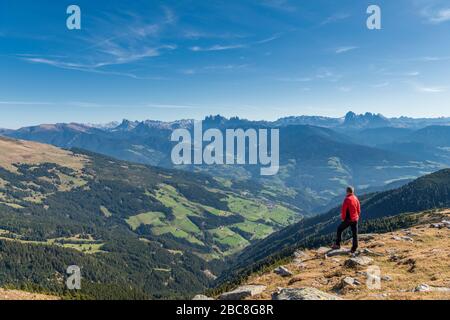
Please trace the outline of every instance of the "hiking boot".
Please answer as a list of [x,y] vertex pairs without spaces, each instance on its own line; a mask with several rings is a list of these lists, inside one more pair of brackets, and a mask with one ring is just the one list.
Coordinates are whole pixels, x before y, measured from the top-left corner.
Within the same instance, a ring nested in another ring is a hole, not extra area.
[[341,248],[340,245],[335,244],[333,245],[332,245],[331,249],[333,250],[337,250]]

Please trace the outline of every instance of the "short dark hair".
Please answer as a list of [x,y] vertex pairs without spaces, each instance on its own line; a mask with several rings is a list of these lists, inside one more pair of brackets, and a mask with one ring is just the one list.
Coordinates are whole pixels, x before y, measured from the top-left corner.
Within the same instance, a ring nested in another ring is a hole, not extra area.
[[346,190],[348,192],[346,193],[354,194],[354,187],[350,186],[348,186]]

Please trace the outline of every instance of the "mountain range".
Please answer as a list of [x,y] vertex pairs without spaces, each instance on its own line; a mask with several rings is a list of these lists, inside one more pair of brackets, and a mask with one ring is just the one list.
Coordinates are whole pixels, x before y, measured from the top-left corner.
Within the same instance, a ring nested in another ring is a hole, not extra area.
[[[256,181],[261,188],[252,190],[277,199],[282,199],[296,207],[302,207],[306,213],[315,214],[335,204],[334,199],[342,194],[343,188],[347,185],[355,185],[359,190],[388,187],[391,182],[410,180],[446,167],[450,164],[449,150],[450,146],[450,118],[429,119],[395,118],[387,118],[381,115],[369,113],[358,115],[350,111],[344,118],[311,117],[307,116],[283,118],[273,122],[265,121],[251,121],[235,117],[228,119],[221,116],[210,116],[205,118],[203,122],[204,129],[217,128],[221,130],[241,128],[278,128],[280,132],[280,173],[273,177],[261,177],[257,166],[176,166],[177,169],[206,173],[227,180],[235,185],[245,183],[248,187],[252,185],[249,181]],[[123,160],[168,168],[175,168],[169,156],[174,143],[169,140],[173,129],[184,128],[192,130],[193,120],[183,120],[170,122],[154,121],[134,121],[124,120],[119,124],[115,123],[99,126],[72,123],[44,125],[23,128],[16,130],[4,130],[2,134],[9,137],[46,143],[67,149],[78,148],[102,154]]]
[[[339,204],[346,186],[354,184],[362,201],[364,230],[374,232],[398,228],[407,223],[401,219],[374,221],[411,212],[450,207],[450,155],[450,120],[444,118],[434,119],[386,118],[381,115],[348,113],[345,118],[303,117],[286,118],[271,122],[209,116],[203,122],[204,129],[215,128],[221,130],[275,128],[280,130],[280,170],[276,176],[260,176],[258,166],[247,165],[207,166],[173,166],[170,155],[174,143],[169,140],[172,130],[179,128],[193,130],[193,119],[170,122],[152,121],[127,121],[102,125],[80,124],[48,124],[12,130],[0,130],[0,268],[5,271],[0,274],[0,286],[49,293],[71,298],[114,299],[148,299],[187,298],[212,286],[229,286],[271,263],[290,255],[296,248],[310,248],[330,243],[339,218]],[[68,291],[64,286],[65,268],[73,264],[82,266],[84,288],[77,292]]]

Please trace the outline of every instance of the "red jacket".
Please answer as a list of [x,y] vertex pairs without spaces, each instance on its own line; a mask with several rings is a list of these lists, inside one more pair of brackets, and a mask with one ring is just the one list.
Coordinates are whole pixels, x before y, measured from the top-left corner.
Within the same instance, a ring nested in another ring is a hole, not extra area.
[[352,194],[348,195],[347,195],[344,201],[342,206],[341,215],[342,221],[344,221],[349,218],[350,221],[355,222],[359,220],[361,212],[360,202],[356,196]]

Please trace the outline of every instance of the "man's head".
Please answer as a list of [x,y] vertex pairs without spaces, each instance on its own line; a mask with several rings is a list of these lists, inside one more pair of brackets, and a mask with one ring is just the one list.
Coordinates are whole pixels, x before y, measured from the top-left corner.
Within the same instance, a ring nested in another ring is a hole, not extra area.
[[351,195],[354,194],[354,188],[352,186],[348,186],[346,190],[347,194],[347,195]]

